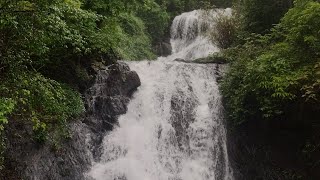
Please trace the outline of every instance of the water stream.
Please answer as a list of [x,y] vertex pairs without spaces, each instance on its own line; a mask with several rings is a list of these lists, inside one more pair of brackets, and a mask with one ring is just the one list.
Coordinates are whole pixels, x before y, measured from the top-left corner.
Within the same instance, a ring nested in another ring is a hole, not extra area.
[[[212,28],[206,21],[201,10],[191,11],[175,18],[171,30],[173,53],[170,57],[161,57],[154,61],[128,62],[131,69],[136,71],[139,75],[142,83],[129,104],[127,113],[119,117],[119,126],[105,136],[103,144],[103,152],[100,163],[96,161],[88,175],[97,180],[233,180],[227,154],[226,141],[226,132],[223,120],[221,100],[216,79],[215,64],[203,65],[173,61],[177,58],[188,60],[204,57],[219,50],[204,36],[205,29]],[[212,11],[208,15],[215,16],[218,12]],[[231,13],[227,8],[226,13]]]

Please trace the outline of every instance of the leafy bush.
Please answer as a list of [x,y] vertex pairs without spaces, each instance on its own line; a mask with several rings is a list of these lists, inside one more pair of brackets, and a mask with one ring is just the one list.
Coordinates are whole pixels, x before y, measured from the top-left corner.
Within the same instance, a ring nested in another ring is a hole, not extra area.
[[235,8],[239,12],[238,16],[239,20],[242,24],[243,30],[250,33],[267,34],[272,27],[280,21],[283,16],[292,5],[292,0],[247,0],[243,1],[237,0],[239,1],[235,1]]
[[[1,97],[0,102],[0,167],[2,166],[3,160],[3,154],[5,146],[4,141],[4,135],[3,131],[5,126],[9,123],[13,123],[23,125],[32,124],[33,128],[33,139],[40,143],[44,143],[49,138],[52,140],[49,136],[49,132],[56,131],[65,132],[66,130],[67,119],[81,114],[84,110],[83,103],[80,94],[76,92],[67,86],[50,79],[45,78],[41,74],[34,72],[21,72],[18,74],[13,74],[7,77],[0,86],[0,93]],[[10,134],[15,132],[6,132]],[[64,136],[62,133],[58,136]]]
[[144,21],[146,28],[147,32],[150,36],[152,41],[152,44],[157,44],[155,43],[160,42],[165,35],[167,28],[168,30],[169,25],[170,17],[168,13],[161,8],[164,8],[154,2],[150,8],[143,8],[136,14]]
[[320,46],[319,29],[320,25],[319,21],[320,17],[320,2],[297,0],[294,7],[286,14],[279,25],[269,34],[263,36],[259,35],[254,35],[246,39],[246,43],[226,51],[226,53],[232,61],[230,71],[227,75],[222,86],[222,91],[225,97],[226,103],[230,118],[235,124],[254,118],[260,117],[265,118],[272,118],[277,117],[287,111],[287,107],[293,104],[299,105],[299,103],[308,104],[316,109],[320,99],[319,82],[320,82],[319,69],[320,57],[319,50]]
[[10,114],[13,111],[15,103],[13,100],[9,99],[1,98],[0,101],[0,135],[2,130],[3,132],[3,125],[7,124],[8,122],[8,120],[6,116]]
[[3,134],[4,126],[5,125],[8,123],[8,118],[7,116],[13,111],[15,104],[15,102],[11,99],[9,99],[1,97],[0,100],[0,171],[2,170],[3,166],[3,160],[4,162],[3,154],[5,147],[4,138]]
[[11,116],[16,121],[19,119],[30,120],[33,124],[33,129],[37,135],[37,133],[42,133],[58,124],[65,124],[68,118],[79,115],[84,111],[83,103],[80,94],[74,91],[67,86],[50,79],[45,78],[41,74],[33,72],[27,72],[11,77],[5,83],[0,86],[0,92],[2,96],[12,99],[13,102],[20,105],[18,106],[12,107],[12,103],[4,104],[7,110],[11,110]]
[[237,25],[236,20],[234,17],[235,16],[230,16],[226,14],[222,13],[220,13],[214,18],[213,23],[215,24],[209,35],[214,44],[221,49],[225,49],[230,47],[234,42],[236,38]]
[[151,43],[151,39],[147,35],[145,31],[145,26],[143,21],[139,18],[132,14],[131,14],[124,13],[119,15],[119,20],[120,24],[119,29],[119,36],[120,36],[118,44],[116,46],[116,50],[121,58],[124,59],[129,60],[133,60],[150,59],[155,58],[155,56],[152,52]]

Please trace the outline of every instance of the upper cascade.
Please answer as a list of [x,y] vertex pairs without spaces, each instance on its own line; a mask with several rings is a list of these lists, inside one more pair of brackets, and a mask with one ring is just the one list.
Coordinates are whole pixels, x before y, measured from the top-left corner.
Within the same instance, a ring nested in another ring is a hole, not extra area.
[[214,28],[215,24],[215,18],[220,14],[231,15],[231,8],[225,9],[201,10],[196,10],[189,12],[184,13],[178,16],[176,16],[171,27],[171,43],[173,50],[173,57],[177,58],[181,58],[187,60],[193,60],[199,58],[207,57],[211,53],[218,52],[219,50],[211,41],[208,35],[210,29]]

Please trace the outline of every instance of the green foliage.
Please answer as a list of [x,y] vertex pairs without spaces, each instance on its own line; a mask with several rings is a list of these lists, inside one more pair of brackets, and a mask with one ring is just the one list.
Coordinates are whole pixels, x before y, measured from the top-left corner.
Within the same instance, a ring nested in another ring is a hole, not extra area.
[[292,5],[292,0],[246,0],[242,1],[238,0],[239,1],[235,1],[235,9],[240,12],[238,13],[240,19],[238,20],[242,22],[242,28],[246,31],[250,33],[254,33],[265,34],[269,32],[273,25],[279,23],[281,18]]
[[3,129],[3,125],[8,123],[8,120],[6,116],[10,114],[13,111],[14,107],[15,102],[10,99],[1,98],[0,101],[0,133]]
[[232,2],[234,1],[231,0],[211,0],[210,2],[216,6],[216,7],[220,8],[224,8],[231,7],[232,6]]
[[11,99],[1,97],[0,100],[0,169],[1,171],[3,167],[2,165],[4,160],[3,156],[3,152],[5,148],[4,137],[3,133],[4,127],[8,122],[8,117],[12,112],[13,111],[15,106],[15,102]]
[[297,0],[294,6],[282,19],[279,25],[268,34],[263,36],[259,35],[253,35],[245,39],[245,44],[226,50],[225,53],[232,62],[230,70],[225,79],[222,86],[222,91],[225,97],[227,109],[231,120],[236,124],[255,118],[273,118],[289,111],[288,107],[295,105],[299,106],[299,103],[308,104],[316,109],[320,99],[319,83],[320,79],[319,67],[320,59],[319,49],[320,47],[319,29],[320,25],[319,21],[320,17],[320,3],[310,0]]
[[45,134],[47,129],[58,124],[64,123],[70,117],[78,115],[83,112],[84,108],[82,100],[79,94],[74,91],[67,86],[50,79],[45,78],[41,74],[28,71],[15,76],[8,79],[5,83],[0,86],[0,91],[3,96],[12,99],[12,101],[20,105],[13,108],[11,104],[7,105],[7,110],[11,110],[13,119],[30,119],[33,124],[33,129],[36,136],[42,136],[36,139],[41,141],[45,140]]
[[211,63],[224,64],[228,62],[229,61],[225,55],[222,53],[218,52],[213,54],[208,56],[208,57],[196,59],[191,62],[196,63],[204,64]]
[[155,58],[154,54],[152,52],[151,45],[151,41],[149,37],[145,32],[145,26],[143,21],[139,18],[131,14],[125,14],[125,13],[120,15],[119,19],[120,25],[119,29],[120,29],[121,38],[119,38],[119,43],[116,48],[116,50],[120,56],[124,59],[129,60],[133,60],[150,59]]
[[[165,4],[167,7],[169,12],[176,13],[180,13],[196,9],[212,9],[212,7],[224,8],[233,6],[232,5],[232,0],[163,0],[157,4]],[[157,0],[159,1],[161,0]]]
[[[302,48],[301,51],[307,51],[306,54],[316,57],[320,55],[320,35],[319,31],[320,23],[320,6],[319,2],[315,2],[303,0],[297,0],[295,3],[295,8],[291,9],[282,20],[281,26],[284,30],[286,34],[287,41],[294,46],[298,46],[297,50],[298,49]],[[312,58],[309,60],[317,60]]]
[[140,10],[139,9],[138,15],[145,23],[147,32],[150,36],[153,42],[151,43],[155,44],[156,42],[160,42],[165,35],[166,30],[169,25],[170,17],[168,13],[162,9],[162,7],[154,2],[152,5],[152,8],[144,8]]
[[1,97],[0,100],[0,170],[2,170],[3,166],[3,160],[4,162],[3,154],[5,147],[3,131],[4,129],[4,125],[8,123],[8,118],[7,116],[11,114],[14,108],[15,104],[15,102],[11,99],[9,99]]
[[31,3],[34,8],[35,9],[16,12],[18,7],[13,7],[14,3],[12,1],[12,9],[8,8],[4,13],[1,13],[0,32],[2,38],[1,45],[1,65],[3,71],[15,71],[27,69],[31,69],[41,71],[42,68],[50,66],[54,63],[59,64],[69,60],[73,56],[78,56],[91,51],[94,47],[90,41],[92,34],[95,30],[95,21],[99,18],[95,14],[82,10],[75,6],[69,3],[56,3],[48,5],[42,4],[41,2]]
[[149,12],[148,16],[157,13],[165,13],[165,11],[158,8],[159,6],[151,0],[146,0],[122,2],[115,0],[107,2],[100,0],[96,0],[94,1],[87,1],[84,3],[84,7],[95,11],[103,17],[98,22],[98,26],[100,29],[92,38],[94,47],[97,47],[98,51],[109,54],[115,53],[117,58],[129,60],[137,60],[154,58],[154,54],[152,53],[151,40],[155,36],[150,36],[148,29],[144,26],[146,22],[150,26],[146,27],[152,29],[152,25],[157,25],[148,23],[146,19],[142,19],[138,14],[144,12]]

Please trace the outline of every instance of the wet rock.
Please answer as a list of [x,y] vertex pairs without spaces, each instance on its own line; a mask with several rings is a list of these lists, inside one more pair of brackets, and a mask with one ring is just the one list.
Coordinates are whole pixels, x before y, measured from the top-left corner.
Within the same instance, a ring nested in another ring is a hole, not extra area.
[[25,162],[27,162],[25,170],[20,171],[25,173],[21,175],[26,179],[40,179],[38,180],[46,179],[50,180],[67,179],[71,179],[84,180],[83,172],[87,170],[88,166],[91,162],[92,158],[89,151],[90,147],[87,142],[89,134],[91,133],[88,127],[84,124],[80,122],[75,122],[70,125],[71,138],[65,141],[61,144],[61,148],[53,151],[50,146],[44,146],[40,148],[30,152],[29,156],[25,158]]
[[108,130],[112,129],[112,124],[114,124],[118,115],[124,114],[127,110],[126,106],[128,103],[132,94],[141,84],[139,77],[136,72],[130,70],[129,66],[126,64],[121,62],[114,65],[109,66],[103,70],[99,70],[99,72],[96,79],[96,83],[87,91],[86,96],[86,103],[87,109],[90,114],[96,118],[94,120],[90,119],[88,123],[89,123],[97,129],[106,128]]
[[227,64],[228,60],[224,57],[218,54],[214,54],[214,55],[207,56],[209,57],[195,59],[193,62],[195,63],[204,64],[212,64],[210,63],[219,64]]
[[190,61],[186,61],[186,60],[181,58],[177,58],[175,59],[174,60],[174,61],[188,63],[190,63]]
[[172,54],[172,47],[170,41],[170,39],[168,39],[162,42],[159,42],[155,47],[156,52],[158,56],[164,56],[164,57],[168,56]]
[[[172,125],[175,130],[178,144],[180,148],[185,150],[190,148],[189,147],[189,143],[188,144],[189,139],[187,131],[189,127],[190,123],[193,123],[195,119],[194,114],[194,110],[196,106],[197,102],[196,98],[193,94],[192,91],[192,87],[190,87],[189,90],[190,97],[186,96],[185,92],[179,91],[171,97],[171,116],[170,120],[172,121]],[[186,144],[188,147],[184,147]]]

